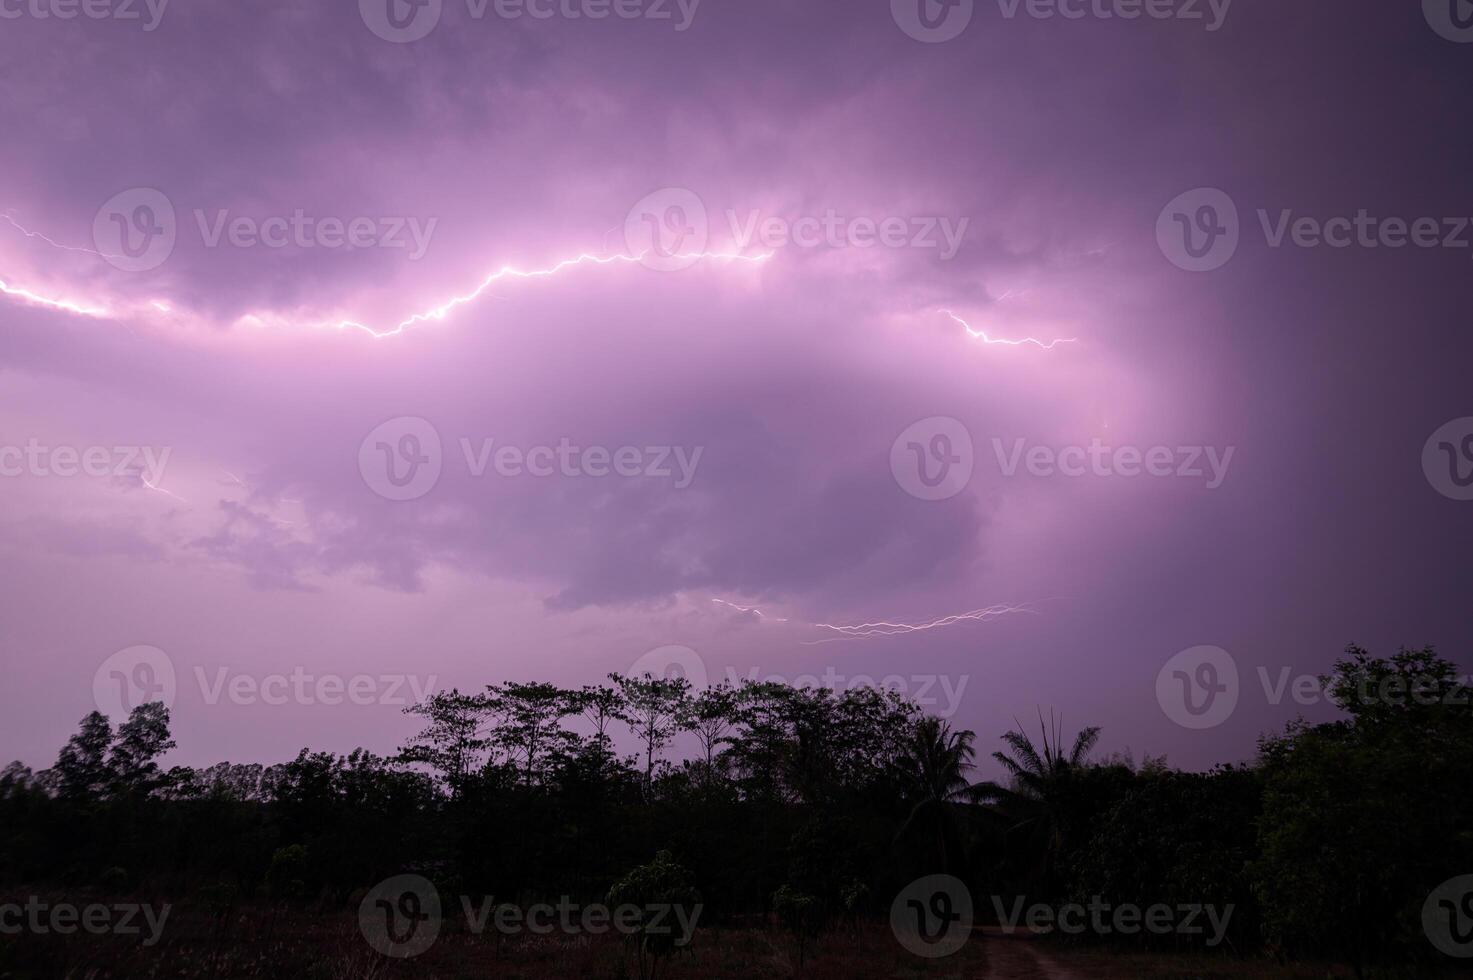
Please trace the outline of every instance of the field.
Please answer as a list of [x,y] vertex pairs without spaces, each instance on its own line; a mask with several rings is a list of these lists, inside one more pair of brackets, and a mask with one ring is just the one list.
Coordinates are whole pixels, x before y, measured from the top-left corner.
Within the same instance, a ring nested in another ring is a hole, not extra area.
[[[0,979],[21,980],[32,978],[271,978],[278,980],[386,980],[405,976],[449,980],[494,977],[510,980],[552,980],[577,976],[600,980],[640,980],[631,950],[618,937],[607,935],[475,935],[449,921],[429,950],[410,960],[390,960],[368,948],[354,916],[253,908],[214,913],[175,907],[160,942],[148,948],[137,937],[21,933],[0,942]],[[702,928],[689,948],[659,962],[656,980],[758,980],[800,977],[815,980],[943,977],[1006,980],[1222,980],[1318,980],[1351,976],[1350,971],[1318,965],[1280,966],[1264,960],[1207,954],[1171,955],[1084,950],[1037,938],[1010,937],[979,928],[956,955],[929,960],[902,949],[885,923],[867,922],[839,928],[803,945],[779,928],[756,925]]]

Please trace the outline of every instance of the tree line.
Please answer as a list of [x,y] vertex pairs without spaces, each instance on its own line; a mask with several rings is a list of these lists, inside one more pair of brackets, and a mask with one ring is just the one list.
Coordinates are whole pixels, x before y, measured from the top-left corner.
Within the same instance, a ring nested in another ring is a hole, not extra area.
[[[1097,727],[1067,734],[1056,721],[1007,731],[994,755],[1006,778],[975,781],[976,738],[889,692],[864,687],[843,692],[752,681],[695,691],[682,679],[611,674],[607,684],[570,689],[543,682],[503,683],[475,692],[446,691],[406,709],[423,726],[394,756],[303,751],[289,763],[163,768],[159,760],[174,745],[164,704],[142,704],[118,725],[94,711],[43,772],[12,763],[0,776],[0,882],[161,894],[213,903],[279,903],[320,910],[348,907],[372,883],[403,871],[421,872],[450,894],[489,894],[529,903],[560,895],[594,901],[657,854],[677,864],[703,899],[705,924],[760,922],[772,915],[814,936],[846,920],[886,914],[892,897],[919,876],[944,871],[968,883],[980,921],[1016,899],[1053,904],[1101,898],[1114,904],[1198,903],[1234,906],[1227,953],[1336,958],[1361,966],[1426,957],[1419,910],[1432,887],[1473,867],[1473,822],[1465,797],[1473,778],[1473,716],[1453,665],[1426,648],[1380,658],[1351,646],[1326,682],[1344,717],[1320,726],[1297,722],[1261,739],[1255,759],[1198,773],[1173,769],[1164,758],[1096,757]],[[1190,947],[1193,936],[1139,934],[1074,940]],[[672,758],[672,741],[690,732],[696,751]],[[1387,686],[1423,695],[1386,699]]]

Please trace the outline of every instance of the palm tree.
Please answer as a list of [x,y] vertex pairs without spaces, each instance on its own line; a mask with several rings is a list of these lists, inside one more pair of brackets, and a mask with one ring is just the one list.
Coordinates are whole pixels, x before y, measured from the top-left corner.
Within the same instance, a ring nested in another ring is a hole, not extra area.
[[915,802],[909,815],[896,836],[902,837],[912,825],[933,814],[943,871],[948,871],[949,853],[946,840],[948,825],[956,816],[955,806],[979,802],[985,796],[982,787],[971,782],[967,775],[974,769],[975,733],[969,730],[955,731],[943,719],[927,716],[917,722],[903,748],[902,775],[908,798]]
[[1052,736],[1039,711],[1042,751],[1036,746],[1020,727],[1001,736],[1013,753],[999,751],[992,754],[1010,775],[1009,787],[988,781],[975,787],[978,797],[994,804],[1005,815],[1013,820],[1013,830],[1033,834],[1041,842],[1042,876],[1046,887],[1051,886],[1058,859],[1064,850],[1071,824],[1070,816],[1079,774],[1089,766],[1088,757],[1098,741],[1100,729],[1094,726],[1080,730],[1067,754],[1063,750],[1062,719],[1054,719],[1051,711]]

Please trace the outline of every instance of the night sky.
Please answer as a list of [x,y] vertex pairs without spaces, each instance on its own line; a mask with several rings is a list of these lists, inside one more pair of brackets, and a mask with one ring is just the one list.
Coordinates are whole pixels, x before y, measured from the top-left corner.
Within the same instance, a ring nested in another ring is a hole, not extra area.
[[[45,766],[84,713],[173,676],[174,762],[283,761],[302,747],[391,752],[415,726],[399,709],[413,689],[538,679],[578,686],[633,667],[849,683],[890,676],[991,748],[1015,718],[1103,726],[1102,746],[1198,768],[1251,757],[1257,735],[1334,709],[1274,695],[1282,678],[1323,672],[1352,641],[1381,654],[1427,644],[1469,669],[1472,440],[1473,154],[1468,112],[1473,46],[1464,0],[1064,2],[1074,19],[1034,2],[885,0],[561,0],[546,19],[498,5],[181,0],[126,16],[57,18],[66,0],[0,0],[0,659],[0,751]],[[1171,657],[1201,646],[1182,676],[1233,687],[1234,711],[1182,719]],[[357,674],[372,678],[367,703],[322,703]],[[304,695],[270,677],[330,679]],[[1172,16],[1099,16],[1149,6]]]

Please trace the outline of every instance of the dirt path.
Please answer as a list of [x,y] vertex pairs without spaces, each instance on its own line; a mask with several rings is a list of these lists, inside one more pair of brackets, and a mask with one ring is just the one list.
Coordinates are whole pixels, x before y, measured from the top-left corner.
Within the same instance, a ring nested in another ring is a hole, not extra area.
[[987,965],[986,980],[1091,980],[1081,974],[1065,968],[1054,958],[1036,948],[1036,943],[1026,939],[990,935],[982,938],[985,948]]

